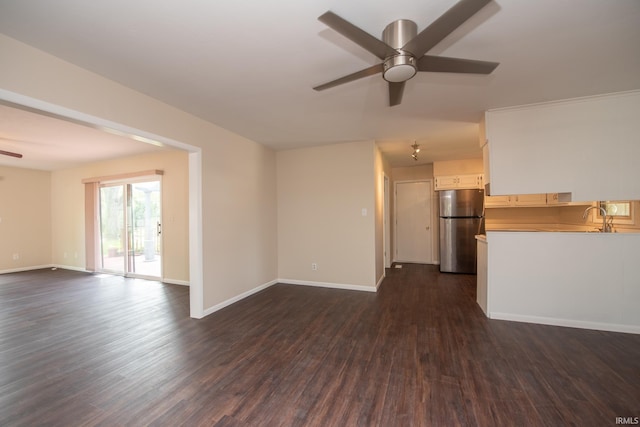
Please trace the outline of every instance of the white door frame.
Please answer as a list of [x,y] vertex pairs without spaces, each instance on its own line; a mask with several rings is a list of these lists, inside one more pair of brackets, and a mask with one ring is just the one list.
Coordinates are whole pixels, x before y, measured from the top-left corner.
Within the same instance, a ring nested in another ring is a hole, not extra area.
[[390,178],[385,174],[383,174],[383,187],[384,191],[383,214],[383,240],[384,262],[384,268],[390,268],[392,263],[391,238],[390,196]]
[[433,183],[433,179],[417,179],[415,180],[404,180],[394,181],[394,193],[393,206],[394,210],[393,237],[394,246],[393,261],[397,262],[397,253],[398,249],[397,240],[397,185],[400,184],[422,182],[427,182],[429,185],[429,196],[431,199],[431,216],[430,220],[431,240],[431,257],[430,264],[437,264],[438,262],[437,254],[438,250],[438,240],[437,242],[438,235],[436,223],[437,214],[437,210],[435,194]]

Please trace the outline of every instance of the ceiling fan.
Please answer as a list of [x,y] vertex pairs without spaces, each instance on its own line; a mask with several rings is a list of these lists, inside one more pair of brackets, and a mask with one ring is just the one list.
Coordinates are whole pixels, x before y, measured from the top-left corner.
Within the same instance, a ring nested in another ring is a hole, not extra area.
[[402,19],[394,21],[384,29],[381,41],[330,11],[317,18],[331,28],[380,58],[383,62],[313,88],[317,92],[365,77],[380,73],[389,85],[389,103],[391,107],[401,103],[405,82],[413,77],[418,72],[437,72],[490,74],[500,63],[438,56],[424,55],[432,48],[492,0],[461,0],[431,24],[418,34],[416,25],[413,21]]
[[[22,158],[23,156],[22,154],[9,151],[7,151],[0,149],[0,155],[3,155],[18,158]],[[3,137],[0,137],[0,139],[8,141],[15,141],[15,140]]]
[[22,158],[23,156],[22,154],[18,153],[11,152],[3,150],[0,150],[0,154],[3,155],[9,156],[11,157]]

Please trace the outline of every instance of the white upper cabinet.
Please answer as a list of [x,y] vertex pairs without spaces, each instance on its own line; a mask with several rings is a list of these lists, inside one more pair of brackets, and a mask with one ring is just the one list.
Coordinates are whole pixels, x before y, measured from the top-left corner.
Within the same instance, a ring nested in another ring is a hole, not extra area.
[[465,189],[483,189],[483,179],[482,174],[462,174],[464,175],[441,176],[435,177],[435,190]]
[[[483,167],[483,185],[485,186],[485,190],[489,190],[490,179],[489,148],[488,141],[486,133],[486,122],[484,117],[479,124],[479,145],[482,149]],[[485,196],[489,191],[485,191]]]
[[505,195],[487,196],[485,193],[485,207],[489,208],[496,207],[539,207],[548,206],[571,205],[590,205],[591,201],[583,202],[571,202],[571,193],[547,193],[545,194],[509,195]]
[[571,201],[608,200],[640,200],[640,166],[640,91],[620,93],[487,111],[485,118],[487,147],[485,163],[490,169],[490,195],[552,193],[572,193]]

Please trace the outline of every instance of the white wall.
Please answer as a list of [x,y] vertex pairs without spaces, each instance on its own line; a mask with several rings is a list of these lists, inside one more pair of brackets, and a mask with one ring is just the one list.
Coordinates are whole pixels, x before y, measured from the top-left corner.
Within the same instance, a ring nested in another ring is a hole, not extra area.
[[196,235],[202,242],[202,263],[193,263],[196,253],[191,253],[192,265],[197,271],[190,271],[190,280],[202,289],[202,302],[192,306],[192,315],[199,317],[208,309],[220,307],[229,301],[275,279],[277,274],[276,247],[276,210],[275,153],[259,144],[114,82],[0,34],[0,99],[23,103],[94,122],[104,123],[167,141],[188,144],[194,152],[200,151],[201,189],[190,187],[201,199],[201,208],[203,227]]
[[220,300],[225,301],[239,295],[240,291],[247,292],[271,282],[277,278],[277,222],[276,161],[275,152],[261,145],[236,137],[212,141],[210,154],[203,158],[203,223],[205,273],[209,272],[210,277],[205,276],[205,289],[209,288],[213,291],[204,301],[208,308]]
[[[365,141],[283,151],[277,153],[278,247],[278,273],[281,280],[295,283],[326,284],[331,286],[375,290],[376,280],[376,262],[374,172],[374,142]],[[311,270],[312,262],[319,266],[316,271]]]
[[[52,230],[51,221],[51,175],[48,171],[44,171],[0,166],[0,272],[5,272],[23,270],[51,265],[51,234]],[[18,255],[19,259],[14,259],[14,254]]]
[[434,175],[434,171],[433,164],[426,164],[422,165],[413,166],[405,167],[396,167],[392,168],[392,172],[393,181],[421,180],[433,179]]
[[640,265],[637,260],[640,249],[640,233],[550,233],[488,232],[488,314],[491,318],[594,329],[640,333]]
[[467,159],[447,161],[438,161],[433,163],[433,175],[437,177],[442,176],[446,176],[468,174],[476,174],[483,173],[483,161],[482,157],[477,159]]

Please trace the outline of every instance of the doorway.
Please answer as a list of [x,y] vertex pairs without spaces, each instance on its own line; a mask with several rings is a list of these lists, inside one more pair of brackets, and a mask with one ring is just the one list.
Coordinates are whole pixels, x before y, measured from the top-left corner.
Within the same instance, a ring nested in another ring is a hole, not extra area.
[[[189,234],[189,294],[190,316],[194,318],[204,318],[203,263],[203,239],[202,198],[203,175],[202,168],[202,151],[200,147],[135,128],[105,119],[46,102],[20,94],[0,89],[0,104],[7,105],[90,127],[114,131],[123,135],[129,135],[132,139],[141,138],[151,141],[157,141],[167,146],[181,149],[189,152]],[[94,244],[87,252],[95,250],[95,268],[98,268],[99,241],[94,239]],[[95,222],[95,229],[99,228],[99,212],[94,216]],[[91,235],[99,239],[98,232]],[[98,207],[96,202],[96,212]]]
[[104,272],[120,274],[131,277],[158,279],[162,278],[161,182],[160,178],[147,178],[140,181],[101,184],[99,191],[99,214],[100,270]]
[[396,252],[395,260],[399,262],[408,262],[428,264],[433,263],[433,223],[432,200],[432,184],[430,180],[423,181],[408,181],[395,183],[395,208],[396,228],[395,232],[396,240],[395,248]]
[[384,197],[383,220],[384,224],[383,229],[384,263],[385,268],[390,268],[392,263],[391,258],[391,229],[390,204],[391,206],[390,197],[390,180],[388,176],[384,174]]

